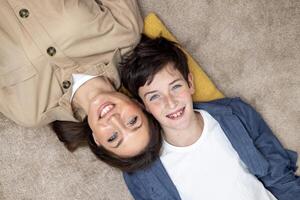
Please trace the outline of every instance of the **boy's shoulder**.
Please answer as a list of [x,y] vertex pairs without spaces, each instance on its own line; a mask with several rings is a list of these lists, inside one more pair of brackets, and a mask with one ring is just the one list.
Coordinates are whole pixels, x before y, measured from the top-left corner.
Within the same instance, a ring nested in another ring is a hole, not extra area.
[[252,107],[241,99],[240,97],[236,97],[232,98],[224,98],[206,102],[195,102],[193,103],[194,109],[202,109],[207,111],[211,113],[219,114],[223,114],[237,112],[243,112],[246,110],[247,110]]
[[196,105],[201,105],[199,104],[207,105],[211,105],[209,104],[214,105],[212,104],[219,105],[224,105],[224,106],[232,104],[230,103],[243,102],[243,100],[239,97],[234,97],[232,98],[228,97],[224,97],[226,98],[222,98],[214,100],[203,102],[193,102],[195,106]]

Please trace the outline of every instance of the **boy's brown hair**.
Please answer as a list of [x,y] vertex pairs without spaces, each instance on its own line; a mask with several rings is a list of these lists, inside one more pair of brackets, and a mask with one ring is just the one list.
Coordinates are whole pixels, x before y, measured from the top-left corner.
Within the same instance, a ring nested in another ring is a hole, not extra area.
[[120,73],[122,82],[125,88],[136,98],[141,102],[142,101],[138,94],[139,88],[145,85],[151,83],[156,73],[163,69],[168,63],[173,63],[175,68],[182,74],[185,80],[189,83],[188,78],[189,70],[187,62],[187,58],[184,52],[179,48],[177,43],[167,40],[166,38],[160,37],[152,39],[143,34],[140,43],[136,46],[134,50],[125,56],[122,62],[119,66]]

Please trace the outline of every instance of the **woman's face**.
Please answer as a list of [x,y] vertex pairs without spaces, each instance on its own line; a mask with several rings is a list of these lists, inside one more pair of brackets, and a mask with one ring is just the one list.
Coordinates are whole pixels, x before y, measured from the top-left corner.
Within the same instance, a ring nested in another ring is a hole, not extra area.
[[105,92],[100,94],[93,98],[89,106],[88,113],[88,123],[93,132],[93,136],[96,144],[103,146],[104,148],[121,157],[131,157],[141,153],[147,145],[150,139],[148,121],[142,110],[138,104],[130,99],[122,93],[113,91],[114,92]]

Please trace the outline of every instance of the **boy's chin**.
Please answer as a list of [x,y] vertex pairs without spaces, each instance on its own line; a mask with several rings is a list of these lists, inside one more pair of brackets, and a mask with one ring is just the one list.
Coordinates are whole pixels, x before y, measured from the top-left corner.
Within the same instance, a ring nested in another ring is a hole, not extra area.
[[170,129],[185,129],[189,128],[189,127],[192,117],[191,115],[195,114],[188,109],[185,109],[181,116],[175,117],[169,117],[165,116],[164,123],[162,126],[163,127],[168,127]]
[[164,125],[162,125],[163,128],[174,129],[180,130],[184,129],[186,130],[189,126],[189,120],[182,117],[183,118],[177,119],[169,119],[165,121]]

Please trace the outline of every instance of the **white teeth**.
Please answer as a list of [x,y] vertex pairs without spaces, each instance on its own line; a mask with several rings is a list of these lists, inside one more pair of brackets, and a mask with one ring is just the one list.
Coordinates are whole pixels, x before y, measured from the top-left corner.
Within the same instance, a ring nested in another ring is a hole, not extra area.
[[171,118],[176,118],[182,115],[183,113],[183,109],[182,109],[176,113],[170,115],[166,115]]
[[108,104],[110,105],[106,105],[102,110],[100,114],[100,116],[101,118],[105,116],[114,106],[113,104]]

